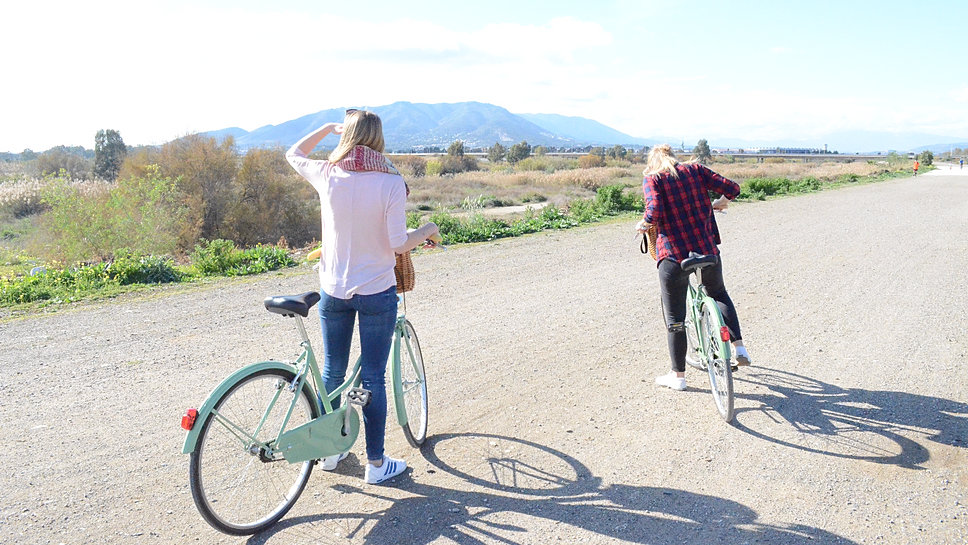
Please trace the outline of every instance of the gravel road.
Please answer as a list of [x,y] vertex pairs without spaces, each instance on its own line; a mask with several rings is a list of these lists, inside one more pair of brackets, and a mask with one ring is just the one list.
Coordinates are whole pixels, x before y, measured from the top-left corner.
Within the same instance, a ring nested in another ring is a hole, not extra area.
[[386,487],[362,484],[362,443],[333,475],[317,469],[292,513],[266,533],[245,540],[216,533],[200,518],[191,500],[180,416],[187,407],[197,406],[220,379],[247,362],[294,357],[296,333],[292,323],[261,308],[263,296],[312,290],[318,284],[308,265],[278,274],[154,291],[27,317],[0,314],[0,441],[9,447],[0,472],[0,543],[151,544],[215,543],[284,544],[813,543],[968,544],[968,375],[960,366],[968,357],[964,288],[968,266],[968,174],[944,167],[928,175],[766,202],[737,204],[720,218],[727,285],[737,306],[755,365],[736,374],[737,414],[732,426],[718,419],[704,375],[689,371],[687,391],[659,390],[652,381],[669,366],[654,264],[638,252],[631,220],[416,255],[418,285],[406,300],[428,362],[431,402],[430,439],[420,452],[410,449],[399,430],[388,426],[388,454],[405,457],[413,468]]

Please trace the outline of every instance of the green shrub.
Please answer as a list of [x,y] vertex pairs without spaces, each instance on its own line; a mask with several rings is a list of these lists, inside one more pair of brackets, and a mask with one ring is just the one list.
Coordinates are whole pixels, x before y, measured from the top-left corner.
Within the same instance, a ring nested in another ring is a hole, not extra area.
[[440,160],[433,159],[435,160],[428,160],[426,164],[426,176],[440,176],[443,172],[443,166]]
[[547,201],[547,197],[541,194],[534,192],[523,195],[521,198],[521,203],[534,203],[545,202]]
[[514,168],[519,171],[533,171],[554,172],[555,168],[550,158],[546,156],[532,156],[521,160],[516,163]]
[[286,250],[275,246],[261,245],[245,250],[239,250],[232,241],[219,239],[197,245],[191,255],[192,265],[197,272],[204,276],[238,276],[261,273],[296,265],[295,261],[291,258]]
[[788,192],[791,184],[790,180],[783,178],[749,178],[741,186],[741,190],[740,197],[747,198],[758,198],[752,195],[771,196]]
[[139,284],[149,284],[168,283],[180,281],[182,276],[175,268],[173,260],[167,256],[138,256],[127,250],[122,250],[116,254],[115,259],[107,266],[106,273],[109,277],[117,281],[120,285]]
[[46,251],[48,259],[71,263],[92,260],[109,260],[118,248],[128,248],[139,255],[170,254],[174,252],[187,210],[182,203],[182,194],[176,181],[160,177],[156,168],[149,172],[147,177],[122,179],[114,186],[85,191],[64,178],[52,179],[43,192],[43,200],[51,209],[41,217],[40,226],[48,245]]
[[406,212],[406,225],[408,229],[413,229],[418,228],[421,224],[421,220],[422,216],[421,212],[416,210]]
[[605,166],[605,162],[604,158],[596,154],[588,154],[581,156],[578,160],[578,164],[579,168],[593,168]]
[[846,173],[841,175],[837,178],[837,182],[847,184],[856,183],[860,178],[857,174],[851,173]]
[[406,177],[423,177],[426,173],[428,161],[423,157],[415,155],[394,155],[388,157],[401,174]]
[[51,270],[43,268],[38,274],[6,278],[0,278],[0,306],[4,306],[50,300],[64,302],[74,301],[95,295],[111,294],[120,291],[120,286],[136,284],[152,284],[174,282],[181,280],[183,276],[175,268],[170,258],[154,256],[139,256],[124,250],[112,261]]

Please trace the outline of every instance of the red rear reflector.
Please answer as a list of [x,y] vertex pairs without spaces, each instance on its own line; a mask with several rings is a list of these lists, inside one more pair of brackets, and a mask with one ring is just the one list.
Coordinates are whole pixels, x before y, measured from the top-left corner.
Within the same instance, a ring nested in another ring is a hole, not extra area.
[[723,342],[729,342],[730,338],[730,336],[728,328],[724,326],[725,327],[721,327],[721,338]]
[[195,409],[187,409],[186,414],[182,417],[181,426],[182,428],[189,431],[192,429],[198,415],[198,411]]

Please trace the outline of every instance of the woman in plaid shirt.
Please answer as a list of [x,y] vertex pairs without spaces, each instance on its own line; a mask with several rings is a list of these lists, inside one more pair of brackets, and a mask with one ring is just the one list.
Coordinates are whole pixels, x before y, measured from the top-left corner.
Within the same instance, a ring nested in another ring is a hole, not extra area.
[[[719,255],[720,236],[713,211],[725,209],[729,201],[736,198],[741,190],[738,184],[697,163],[680,164],[667,143],[655,147],[649,152],[643,185],[645,200],[645,215],[637,227],[643,234],[652,223],[657,226],[656,258],[672,365],[672,373],[657,377],[656,383],[676,390],[685,390],[686,333],[683,324],[686,314],[686,298],[688,275],[678,264],[692,252]],[[735,308],[725,288],[721,261],[714,266],[706,267],[701,271],[703,283],[711,296],[718,302],[735,348],[737,364],[750,365],[750,357],[743,344],[741,331]],[[720,198],[710,203],[709,191],[721,194]]]

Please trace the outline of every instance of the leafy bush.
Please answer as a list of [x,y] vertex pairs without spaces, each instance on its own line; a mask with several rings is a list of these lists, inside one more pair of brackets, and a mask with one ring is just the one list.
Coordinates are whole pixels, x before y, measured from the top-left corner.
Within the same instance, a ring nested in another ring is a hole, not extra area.
[[843,174],[837,178],[837,182],[842,183],[849,184],[858,182],[859,177],[857,174],[851,173]]
[[426,176],[440,176],[443,172],[443,166],[440,160],[433,159],[435,160],[428,160],[426,164]]
[[296,264],[285,249],[273,246],[261,245],[245,250],[239,250],[231,240],[216,239],[197,245],[191,255],[192,267],[200,274],[206,276],[239,276],[266,272],[292,266]]
[[421,221],[422,215],[420,211],[412,210],[406,212],[406,225],[408,229],[413,229],[417,228],[421,225]]
[[302,246],[320,238],[320,202],[317,192],[291,168],[285,158],[283,150],[277,149],[252,149],[247,152],[235,177],[235,192],[237,199],[227,203],[220,231],[228,238],[244,247],[273,243],[284,237],[295,246]]
[[171,179],[161,177],[155,169],[148,171],[148,177],[119,180],[116,186],[105,186],[86,191],[64,179],[54,179],[43,191],[43,202],[51,209],[41,217],[41,228],[48,245],[44,251],[50,259],[70,263],[82,261],[110,259],[118,248],[127,248],[140,255],[171,254],[175,250],[187,210],[183,204],[183,196],[177,183]]
[[120,285],[169,283],[181,280],[182,276],[175,268],[173,260],[167,256],[138,256],[125,249],[118,252],[113,261],[107,265],[105,272],[109,277],[117,281]]
[[532,203],[543,202],[547,201],[547,197],[541,194],[534,192],[523,195],[521,198],[521,203]]
[[605,162],[604,158],[599,155],[595,154],[588,154],[581,156],[578,160],[578,164],[580,168],[593,168],[605,166]]
[[180,281],[183,277],[174,267],[170,257],[140,256],[122,250],[114,261],[98,263],[55,270],[43,270],[37,274],[10,278],[0,278],[0,306],[5,306],[49,300],[64,302],[70,302],[98,294],[111,294],[119,291],[120,286],[136,284],[154,284]]
[[388,157],[401,173],[404,177],[421,177],[427,174],[427,160],[420,156],[412,155],[396,155]]

